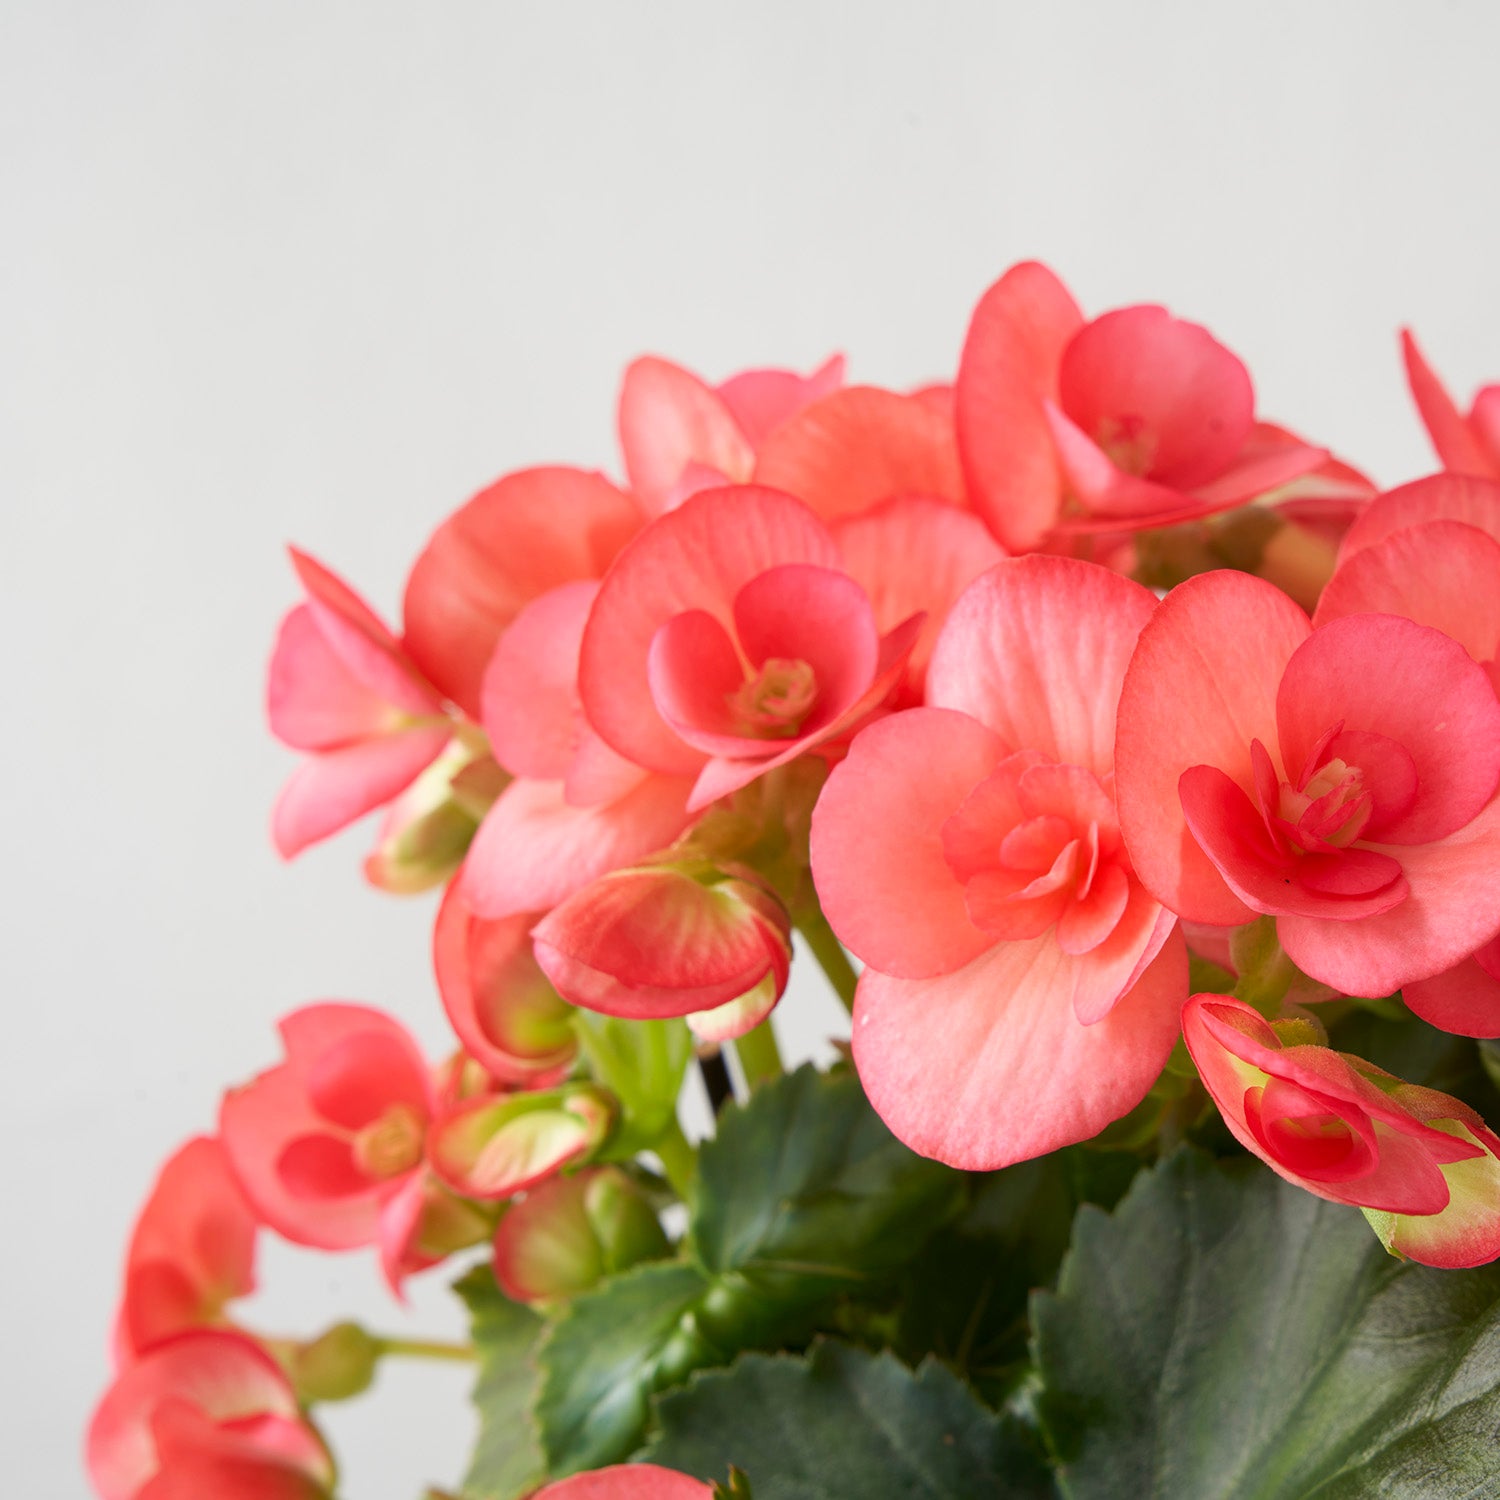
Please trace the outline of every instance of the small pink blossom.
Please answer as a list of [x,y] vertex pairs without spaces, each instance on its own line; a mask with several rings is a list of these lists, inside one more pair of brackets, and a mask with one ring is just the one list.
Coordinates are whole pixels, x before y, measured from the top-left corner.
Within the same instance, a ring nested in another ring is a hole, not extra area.
[[453,730],[439,697],[391,633],[351,589],[313,559],[293,549],[292,559],[307,598],[283,619],[270,666],[267,693],[268,716],[273,733],[286,745],[310,754],[284,787],[273,811],[273,835],[279,852],[288,858],[398,796],[442,752]]
[[94,1412],[86,1444],[90,1478],[103,1500],[328,1500],[334,1477],[332,1461],[319,1435],[303,1418],[290,1382],[275,1361],[249,1337],[225,1331],[192,1331],[154,1346],[119,1375]]
[[1062,283],[1040,263],[1013,266],[981,299],[969,328],[956,385],[958,443],[973,504],[1005,545],[1014,552],[1064,544],[1071,533],[1128,530],[1173,524],[1240,504],[1320,467],[1328,454],[1305,444],[1258,443],[1252,384],[1244,365],[1205,330],[1154,306],[1127,307],[1087,321]]

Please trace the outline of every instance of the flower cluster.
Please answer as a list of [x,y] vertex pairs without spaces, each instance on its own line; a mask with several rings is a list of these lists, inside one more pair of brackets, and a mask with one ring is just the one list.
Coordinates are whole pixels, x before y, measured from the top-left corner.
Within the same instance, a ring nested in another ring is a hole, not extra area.
[[[1408,337],[1406,369],[1444,471],[1385,493],[1323,448],[1259,417],[1247,367],[1206,330],[1151,305],[1087,315],[1046,267],[1020,264],[979,300],[953,379],[904,392],[846,384],[841,357],[809,374],[754,369],[714,386],[662,358],[633,363],[619,395],[623,482],[564,466],[505,475],[441,522],[410,571],[396,630],[323,564],[293,551],[302,599],[282,622],[269,669],[269,724],[303,758],[276,802],[273,838],[287,857],[383,809],[365,877],[395,894],[443,888],[433,935],[434,979],[457,1049],[434,1066],[395,1019],[360,1004],[314,1003],[282,1021],[285,1060],[225,1096],[215,1135],[192,1140],[164,1167],[131,1239],[115,1342],[118,1373],[89,1433],[90,1472],[105,1500],[329,1495],[334,1471],[306,1406],[361,1386],[387,1339],[265,1340],[232,1321],[228,1305],[251,1289],[259,1230],[327,1251],[374,1246],[389,1284],[485,1242],[505,1296],[546,1309],[672,1247],[658,1210],[691,1194],[692,1155],[673,1113],[685,1061],[732,1044],[748,1085],[780,1067],[767,1019],[785,992],[798,932],[852,1010],[852,1059],[873,1108],[906,1146],[953,1167],[986,1172],[1093,1138],[1127,1117],[1201,1127],[1213,1103],[1233,1139],[1308,1192],[1362,1209],[1391,1251],[1437,1266],[1470,1266],[1500,1256],[1500,1141],[1472,1107],[1330,1046],[1335,1023],[1377,1001],[1462,1037],[1500,1037],[1500,387],[1461,415]],[[640,1469],[561,1482],[561,1495],[692,1494],[707,1487]]]

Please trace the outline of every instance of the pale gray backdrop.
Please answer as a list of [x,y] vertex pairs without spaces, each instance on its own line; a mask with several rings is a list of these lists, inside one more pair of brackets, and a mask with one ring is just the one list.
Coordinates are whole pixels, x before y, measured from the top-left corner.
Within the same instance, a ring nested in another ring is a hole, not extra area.
[[[625,361],[653,349],[718,378],[747,363],[811,364],[842,347],[857,378],[905,385],[952,372],[971,304],[1010,261],[1045,257],[1092,310],[1153,298],[1206,323],[1252,366],[1263,408],[1396,482],[1431,464],[1399,374],[1394,329],[1409,320],[1459,391],[1500,375],[1500,8],[1486,2],[932,3],[587,4],[6,0],[0,7],[0,480],[6,692],[1,1136],[6,1146],[0,1406],[6,1490],[46,1500],[85,1492],[77,1457],[85,1416],[106,1379],[105,1339],[127,1228],[158,1161],[187,1133],[211,1125],[219,1089],[274,1060],[273,1018],[312,997],[358,997],[393,1007],[436,1050],[445,1037],[425,961],[430,904],[380,898],[359,882],[360,833],[282,867],[265,835],[272,793],[292,763],[263,729],[260,681],[275,622],[295,596],[280,546],[296,538],[393,611],[404,571],[439,517],[500,471],[545,460],[615,467],[612,399]],[[462,1371],[405,1367],[328,1420],[354,1500],[414,1500],[424,1480],[454,1481],[470,1434]],[[316,1257],[271,1247],[255,1317],[290,1333],[351,1310],[387,1328],[455,1329],[438,1276],[416,1284],[409,1316],[387,1309],[368,1256]],[[797,992],[778,1019],[793,1051],[806,1052],[838,1019],[831,1001]]]

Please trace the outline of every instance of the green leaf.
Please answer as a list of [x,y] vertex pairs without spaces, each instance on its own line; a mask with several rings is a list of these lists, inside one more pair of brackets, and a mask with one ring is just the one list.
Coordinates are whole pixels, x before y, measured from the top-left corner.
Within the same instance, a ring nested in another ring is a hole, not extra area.
[[804,1305],[838,1291],[857,1290],[907,1263],[966,1200],[965,1175],[919,1156],[898,1141],[870,1107],[855,1076],[847,1071],[823,1073],[806,1066],[763,1087],[743,1106],[722,1112],[716,1138],[701,1148],[698,1192],[691,1232],[693,1250],[705,1269],[753,1294],[787,1305]]
[[1442,1500],[1500,1494],[1500,1268],[1445,1273],[1387,1258],[1356,1210],[1331,1204],[1284,1183],[1255,1161],[1214,1162],[1185,1150],[1138,1180],[1113,1217],[1083,1208],[1056,1293],[1034,1298],[1033,1317],[1043,1387],[1039,1409],[1071,1500],[1174,1500],[1205,1495],[1221,1500],[1349,1500],[1376,1495]]
[[1129,1154],[1074,1147],[973,1178],[972,1200],[962,1213],[935,1236],[902,1274],[894,1347],[909,1364],[934,1353],[974,1385],[985,1399],[997,1404],[1029,1369],[1027,1305],[1031,1290],[1051,1284],[1067,1249],[1075,1210],[1084,1200],[1112,1207],[1142,1163]]
[[706,1343],[697,1329],[692,1310],[709,1286],[696,1266],[673,1262],[646,1264],[573,1299],[543,1341],[538,1357],[544,1375],[534,1410],[549,1469],[555,1476],[613,1463],[627,1456],[642,1439],[653,1391],[682,1378],[693,1368],[723,1360],[728,1355]]
[[468,1307],[479,1370],[472,1398],[480,1419],[479,1437],[463,1487],[467,1500],[509,1500],[527,1493],[547,1475],[537,1430],[529,1412],[540,1377],[534,1356],[545,1323],[532,1309],[507,1299],[499,1290],[490,1266],[482,1263],[454,1284],[454,1289]]
[[574,1017],[575,1030],[594,1077],[620,1100],[623,1116],[601,1159],[623,1160],[653,1146],[676,1119],[676,1106],[686,1068],[693,1055],[693,1040],[685,1022],[678,1020],[623,1020],[579,1008]]
[[889,1354],[875,1355],[827,1341],[805,1357],[746,1355],[727,1371],[699,1375],[684,1389],[657,1399],[660,1433],[643,1458],[712,1481],[733,1463],[747,1474],[756,1500],[973,1500],[977,1497],[1046,1497],[1055,1493],[1044,1467],[1015,1420],[988,1410],[949,1370],[930,1360],[914,1373]]

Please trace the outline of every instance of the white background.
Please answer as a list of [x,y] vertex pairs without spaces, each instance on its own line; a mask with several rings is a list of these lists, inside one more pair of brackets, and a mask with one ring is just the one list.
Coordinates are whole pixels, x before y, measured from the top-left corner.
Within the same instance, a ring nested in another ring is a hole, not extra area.
[[[281,867],[265,834],[273,791],[292,763],[262,726],[261,677],[277,617],[296,597],[280,545],[295,538],[393,612],[404,571],[441,515],[503,470],[548,460],[614,467],[613,402],[619,371],[634,353],[656,350],[719,378],[746,364],[810,365],[846,348],[855,378],[906,385],[952,372],[971,305],[1012,260],[1046,258],[1090,310],[1155,299],[1207,324],[1252,367],[1262,409],[1395,482],[1431,465],[1399,373],[1394,329],[1410,321],[1458,392],[1500,376],[1500,8],[1484,1],[1256,0],[1254,4],[463,3],[4,0],[0,8],[0,594],[5,642],[0,1088],[4,1173],[0,1406],[6,1491],[46,1500],[85,1493],[77,1454],[88,1410],[107,1379],[105,1337],[129,1223],[158,1163],[185,1134],[212,1125],[219,1090],[275,1060],[274,1017],[313,997],[357,997],[394,1008],[437,1053],[446,1043],[425,959],[429,903],[383,899],[360,884],[361,833]],[[327,1421],[345,1464],[347,1500],[414,1500],[424,1480],[455,1481],[470,1431],[462,1370],[404,1367]],[[454,1328],[439,1277],[418,1284],[409,1318],[387,1311],[368,1256],[314,1257],[271,1247],[254,1316],[278,1331],[309,1330],[351,1309],[386,1328]],[[798,1052],[834,1024],[832,1002],[796,992],[779,1019]]]

